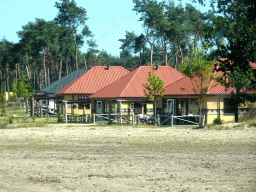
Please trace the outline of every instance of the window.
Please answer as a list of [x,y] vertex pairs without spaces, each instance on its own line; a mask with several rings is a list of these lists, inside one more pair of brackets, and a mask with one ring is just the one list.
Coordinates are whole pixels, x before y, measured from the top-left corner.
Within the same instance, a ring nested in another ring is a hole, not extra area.
[[86,96],[78,96],[78,100],[85,100],[89,97]]
[[79,109],[84,109],[85,106],[85,109],[90,109],[90,104],[86,104],[80,103],[78,106]]
[[227,113],[234,113],[235,111],[235,106],[231,99],[229,98],[224,98],[224,114]]

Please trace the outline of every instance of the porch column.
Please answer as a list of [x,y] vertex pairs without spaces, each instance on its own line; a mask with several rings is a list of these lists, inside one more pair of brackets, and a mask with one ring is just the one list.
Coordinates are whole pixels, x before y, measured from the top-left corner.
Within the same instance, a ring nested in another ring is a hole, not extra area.
[[32,97],[31,102],[31,116],[34,116],[34,97]]
[[28,99],[27,97],[25,102],[26,104],[26,113],[29,114],[29,108],[28,110],[29,106],[28,103]]
[[111,125],[111,105],[112,104],[108,103],[108,115],[109,121],[108,119],[108,124]]
[[65,123],[67,123],[67,101],[64,101],[64,110],[65,108],[64,113],[65,119]]
[[58,123],[60,122],[60,114],[59,103],[55,104],[57,105],[57,111]]
[[122,124],[122,103],[123,102],[119,101],[119,105],[120,119],[120,124]]
[[87,118],[85,110],[85,108],[87,107],[83,106],[83,110],[84,122],[85,124],[87,122]]

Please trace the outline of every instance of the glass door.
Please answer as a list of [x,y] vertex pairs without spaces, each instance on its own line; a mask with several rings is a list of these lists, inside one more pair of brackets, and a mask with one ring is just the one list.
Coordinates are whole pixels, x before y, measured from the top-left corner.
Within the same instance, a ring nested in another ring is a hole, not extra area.
[[[103,105],[102,107],[103,103],[102,101],[97,101],[96,106],[96,114],[103,114]],[[102,117],[96,116],[96,121],[101,121],[104,119]]]
[[167,114],[170,115],[176,115],[175,110],[174,99],[167,99]]

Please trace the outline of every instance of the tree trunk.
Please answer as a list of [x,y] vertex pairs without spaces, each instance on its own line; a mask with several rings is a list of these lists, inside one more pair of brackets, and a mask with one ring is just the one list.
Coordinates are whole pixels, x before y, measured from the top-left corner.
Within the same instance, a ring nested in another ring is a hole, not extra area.
[[15,82],[17,85],[17,81],[18,71],[18,66],[17,65],[19,64],[16,64],[15,67]]
[[48,81],[48,87],[50,84],[50,70],[49,66],[47,71]]
[[150,63],[151,67],[153,64],[153,44],[151,42],[150,46],[151,44],[151,50]]
[[83,53],[85,66],[85,69],[88,69],[86,60],[85,53]]
[[47,84],[47,76],[46,63],[46,53],[44,47],[43,49],[43,60],[44,74],[44,84],[45,88]]
[[9,83],[9,75],[8,66],[8,62],[6,65],[7,70],[6,68],[7,72],[7,77],[6,75],[7,79],[6,85],[8,86],[6,86],[8,95],[8,102],[10,97]]
[[68,67],[68,59],[66,62],[66,76],[69,72]]
[[181,47],[179,45],[179,48],[181,56],[181,63],[184,64],[183,56],[183,52]]
[[77,49],[76,34],[76,28],[74,23],[74,28],[73,28],[70,26],[71,27],[73,31],[72,30],[74,44],[75,48],[75,68],[77,71],[78,67],[78,63],[77,54]]
[[141,66],[142,54],[140,50],[140,57],[139,62],[139,66]]
[[[62,62],[64,62],[62,61],[62,57],[60,57],[59,71],[58,72],[59,72],[58,79],[61,79],[62,78]],[[60,55],[61,56],[61,55]]]
[[199,96],[199,125],[201,128],[202,122],[202,116],[201,118],[202,114],[202,98],[203,97]]
[[239,117],[237,116],[239,116],[238,111],[239,111],[238,104],[237,100],[238,100],[240,92],[240,90],[238,87],[236,91],[236,96],[235,109],[235,122],[238,122],[239,118],[238,120]]
[[27,64],[26,67],[27,77],[30,81],[30,77],[29,66],[29,57],[26,51],[26,56]]

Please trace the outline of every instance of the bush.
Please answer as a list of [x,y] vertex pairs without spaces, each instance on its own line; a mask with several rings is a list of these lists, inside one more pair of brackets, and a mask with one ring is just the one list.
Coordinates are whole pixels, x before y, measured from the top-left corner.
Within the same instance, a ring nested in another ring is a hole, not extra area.
[[32,122],[34,123],[36,119],[36,117],[35,116],[31,116]]
[[59,123],[65,122],[65,118],[63,114],[60,114],[59,117]]
[[218,117],[214,119],[213,124],[218,124],[216,125],[224,124],[225,123],[223,119],[222,121],[220,117]]
[[8,120],[8,121],[11,125],[14,121],[14,118],[12,117],[11,116]]

